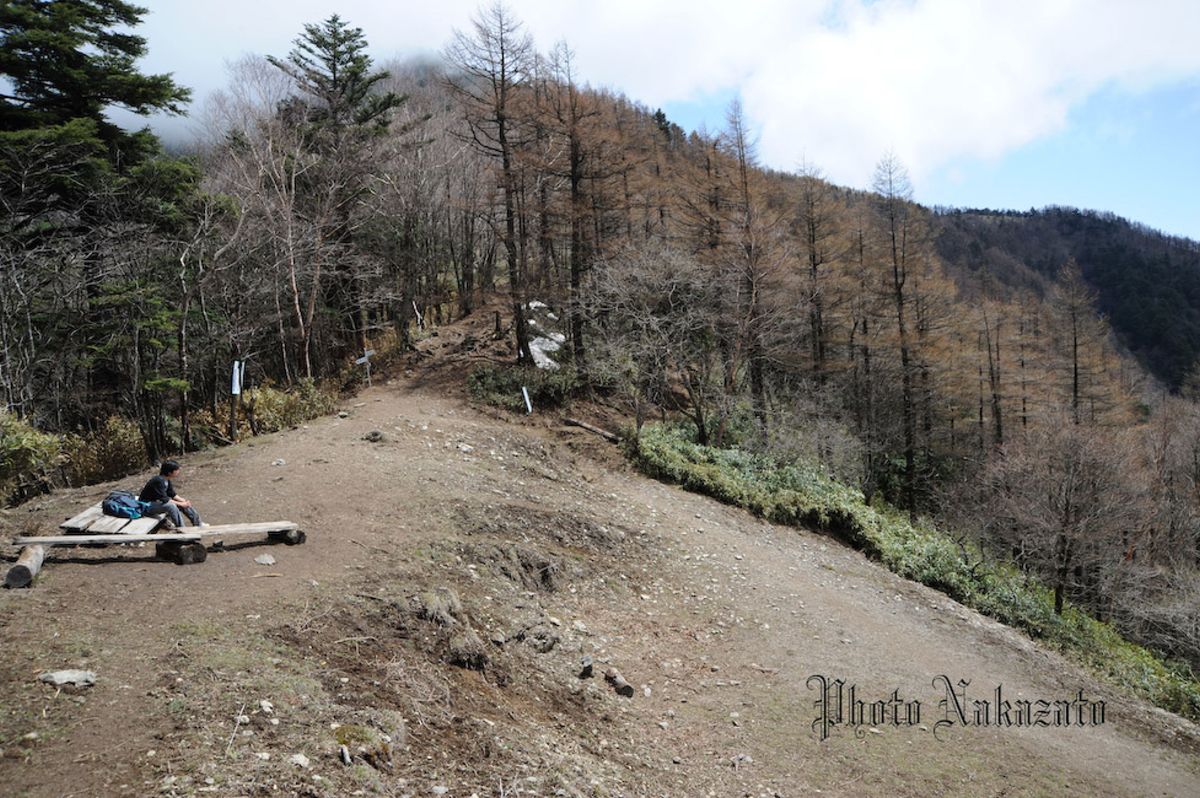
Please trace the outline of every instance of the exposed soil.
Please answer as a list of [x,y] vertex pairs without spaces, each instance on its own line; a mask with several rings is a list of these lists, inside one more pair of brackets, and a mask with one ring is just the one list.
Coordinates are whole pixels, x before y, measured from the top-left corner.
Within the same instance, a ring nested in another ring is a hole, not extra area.
[[[0,793],[17,796],[270,795],[382,795],[519,796],[1000,795],[1191,796],[1200,794],[1200,733],[1196,726],[1115,691],[1060,656],[924,587],[902,580],[826,537],[766,522],[632,472],[609,444],[550,415],[529,420],[470,406],[461,394],[466,329],[427,340],[422,365],[347,402],[348,418],[325,417],[298,429],[187,458],[180,488],[212,523],[282,519],[298,521],[309,535],[303,546],[249,544],[212,552],[204,564],[181,567],[153,559],[153,548],[56,549],[32,589],[0,592]],[[1033,728],[952,725],[933,732],[946,694],[933,679],[970,680],[967,698],[992,698],[998,685],[1009,700],[1104,700],[1104,725]],[[815,673],[855,684],[860,698],[921,700],[920,721],[910,726],[881,722],[817,735]],[[108,485],[56,493],[7,514],[10,529],[36,522],[45,531],[109,490]],[[77,667],[97,672],[94,688],[57,690],[36,681],[41,671]],[[611,666],[634,686],[633,697],[619,696],[603,678]],[[594,675],[580,678],[583,656],[593,657]]]

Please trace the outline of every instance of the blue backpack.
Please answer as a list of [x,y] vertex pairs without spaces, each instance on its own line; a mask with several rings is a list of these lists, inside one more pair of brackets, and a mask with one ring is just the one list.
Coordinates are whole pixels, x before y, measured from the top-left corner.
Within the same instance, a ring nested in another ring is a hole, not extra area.
[[116,490],[111,492],[102,502],[102,511],[106,515],[130,519],[140,519],[150,504],[138,500],[135,494],[127,491]]

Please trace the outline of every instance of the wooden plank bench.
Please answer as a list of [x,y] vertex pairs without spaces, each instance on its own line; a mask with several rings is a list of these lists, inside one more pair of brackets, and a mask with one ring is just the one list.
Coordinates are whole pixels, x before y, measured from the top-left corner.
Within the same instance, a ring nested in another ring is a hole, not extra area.
[[156,556],[182,565],[203,562],[207,557],[206,540],[212,540],[217,547],[223,544],[225,538],[244,536],[265,536],[267,540],[292,545],[305,543],[306,536],[296,523],[288,521],[257,522],[190,527],[170,532],[155,533],[163,523],[163,518],[151,516],[133,520],[104,515],[101,503],[96,503],[59,525],[64,534],[48,536],[23,536],[13,539],[13,544],[22,547],[17,561],[7,574],[5,581],[6,587],[28,587],[40,569],[48,546],[104,546],[116,544],[156,542]]
[[[59,525],[69,535],[94,535],[101,534],[146,535],[154,531],[163,522],[161,517],[148,517],[132,520],[104,515],[101,504],[97,503]],[[270,540],[277,540],[293,545],[304,542],[306,537],[297,524],[289,521],[275,521],[189,527],[192,532],[196,532],[204,538],[220,538],[245,535],[266,534]]]
[[112,534],[116,533],[133,535],[148,534],[157,528],[162,522],[162,518],[151,516],[132,520],[105,515],[101,504],[97,503],[75,516],[63,522],[60,526],[67,534]]
[[81,532],[87,529],[90,524],[103,516],[102,506],[99,502],[94,505],[87,508],[77,515],[63,522],[59,527],[70,532]]

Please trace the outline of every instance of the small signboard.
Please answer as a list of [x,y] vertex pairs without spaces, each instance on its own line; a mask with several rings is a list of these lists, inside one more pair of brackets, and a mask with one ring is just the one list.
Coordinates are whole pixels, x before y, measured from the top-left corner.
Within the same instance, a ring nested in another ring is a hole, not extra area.
[[366,381],[368,386],[371,386],[370,365],[370,357],[375,354],[375,350],[371,349],[366,349],[363,356],[356,359],[355,363],[361,365],[365,365],[366,375]]

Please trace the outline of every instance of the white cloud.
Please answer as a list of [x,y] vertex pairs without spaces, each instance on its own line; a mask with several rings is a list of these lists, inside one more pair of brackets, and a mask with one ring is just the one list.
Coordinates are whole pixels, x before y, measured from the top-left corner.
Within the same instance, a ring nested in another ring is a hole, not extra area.
[[[652,106],[694,99],[739,87],[748,117],[761,132],[760,151],[766,163],[788,169],[807,157],[839,182],[865,186],[876,159],[891,147],[918,178],[962,157],[994,158],[1066,126],[1071,109],[1099,89],[1111,86],[1137,91],[1200,73],[1200,3],[1190,0],[746,0],[738,2],[514,0],[511,6],[544,51],[563,38],[576,51],[580,75],[591,83],[613,87]],[[151,71],[173,71],[200,96],[225,83],[221,64],[248,51],[285,54],[304,22],[317,21],[335,11],[364,29],[377,57],[442,49],[454,26],[464,28],[477,4],[472,0],[448,0],[426,5],[365,1],[273,0],[251,3],[211,0],[205,3],[156,2],[142,32],[151,38]]]
[[1194,45],[1200,30],[1200,6],[1192,2],[1127,3],[1090,0],[1031,0],[1000,3],[977,0],[919,0],[907,3],[840,3],[841,25],[805,31],[790,53],[766,53],[741,88],[748,115],[762,126],[762,153],[766,160],[785,166],[805,153],[838,180],[863,186],[878,155],[890,147],[906,162],[916,178],[961,157],[993,158],[1065,127],[1072,108],[1107,84],[1135,91],[1200,73],[1200,49]]

